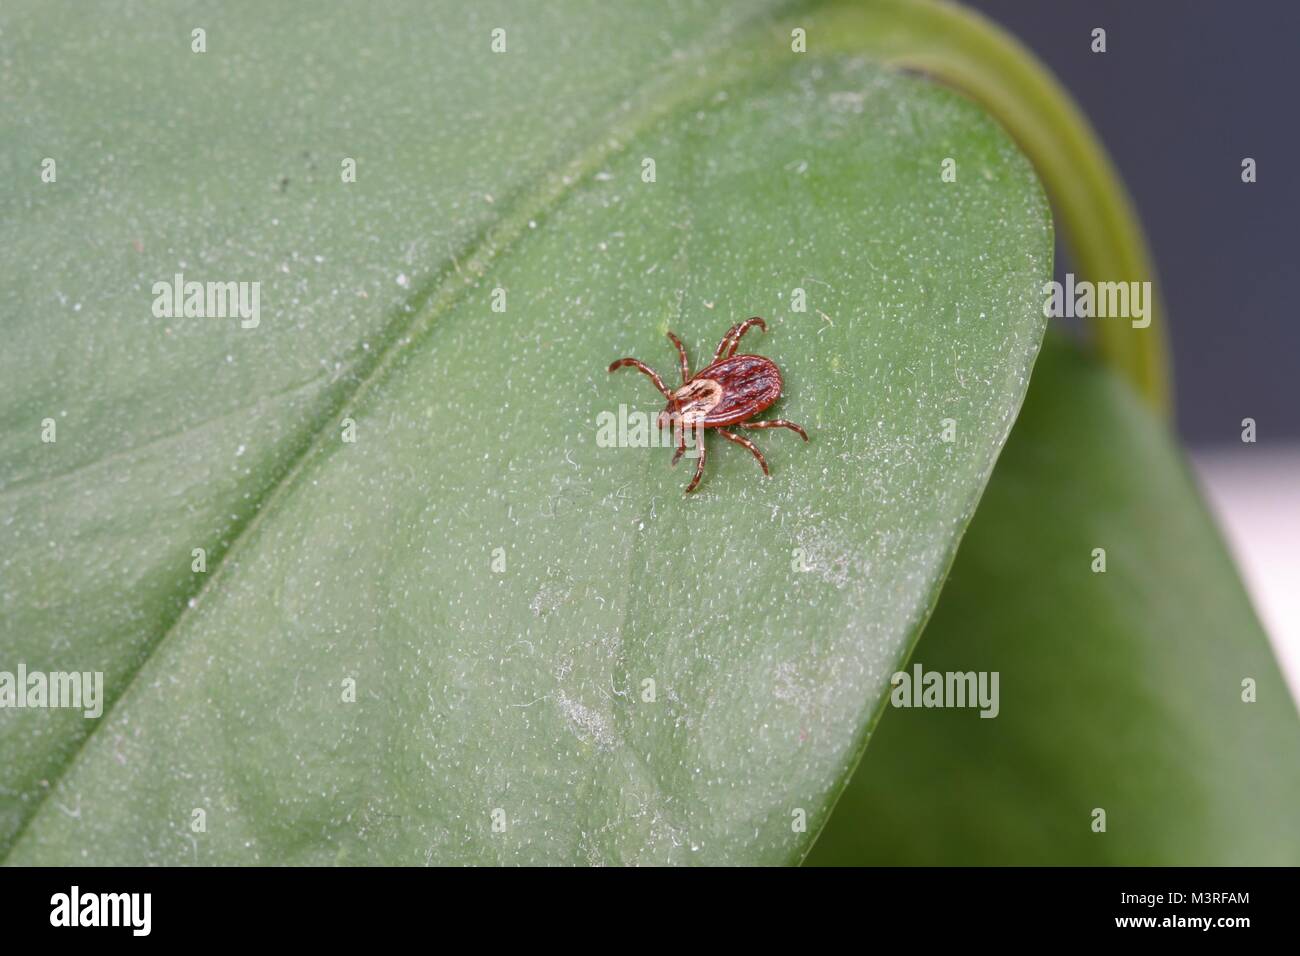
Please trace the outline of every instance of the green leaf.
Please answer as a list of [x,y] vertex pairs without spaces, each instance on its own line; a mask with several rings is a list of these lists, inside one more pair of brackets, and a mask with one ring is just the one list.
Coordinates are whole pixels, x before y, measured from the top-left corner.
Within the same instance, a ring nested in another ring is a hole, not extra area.
[[[1130,389],[1056,338],[1049,336],[1022,414],[961,548],[937,609],[912,659],[927,671],[999,671],[1000,713],[984,720],[971,710],[888,709],[850,785],[808,859],[812,863],[1091,865],[1297,865],[1300,857],[1300,719],[1218,535],[1165,431]],[[1092,572],[1096,548],[1105,548],[1105,573]],[[1243,702],[1245,679],[1255,681],[1256,702]],[[1105,833],[1092,830],[1096,808],[1105,810]]]
[[[857,758],[892,674],[916,638],[1020,404],[1042,331],[1041,290],[1052,265],[1050,215],[1030,165],[982,110],[952,92],[856,56],[791,53],[789,32],[758,11],[707,4],[638,13],[624,5],[391,12],[333,5],[304,14],[262,4],[212,13],[204,55],[189,52],[189,17],[88,23],[32,6],[5,13],[22,146],[5,148],[4,264],[11,282],[0,421],[4,658],[37,670],[105,671],[108,712],[91,722],[68,710],[0,711],[0,841],[10,862],[777,862],[801,859]],[[787,395],[771,412],[807,426],[811,443],[783,431],[756,433],[774,473],[765,481],[748,453],[714,439],[702,489],[688,499],[667,450],[599,447],[595,418],[624,404],[653,413],[663,405],[642,376],[605,373],[611,359],[633,353],[674,378],[665,329],[683,335],[699,368],[726,327],[755,312],[770,320],[744,344],[781,364]],[[260,280],[262,322],[152,316],[153,282]],[[490,53],[489,31],[508,27],[508,53]],[[58,159],[58,182],[38,181],[41,157]],[[343,158],[357,158],[357,183],[340,181]],[[940,181],[944,158],[957,157],[958,182]],[[43,419],[57,422],[57,442],[40,442]],[[790,309],[795,287],[808,291],[808,311]],[[192,572],[193,549],[206,548],[207,572]]]

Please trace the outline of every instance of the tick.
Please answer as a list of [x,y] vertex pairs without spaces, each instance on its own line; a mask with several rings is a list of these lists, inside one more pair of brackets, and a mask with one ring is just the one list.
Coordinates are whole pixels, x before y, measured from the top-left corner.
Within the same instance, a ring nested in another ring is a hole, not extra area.
[[677,447],[671,463],[675,466],[686,451],[685,434],[687,428],[697,428],[699,454],[694,475],[685,490],[688,495],[699,485],[707,458],[702,429],[714,428],[726,439],[747,449],[756,458],[765,476],[770,474],[766,459],[752,441],[729,430],[727,426],[748,429],[787,428],[798,433],[806,442],[809,438],[803,428],[786,420],[749,421],[756,415],[767,409],[781,396],[783,383],[779,369],[772,361],[762,356],[736,353],[743,335],[754,325],[767,332],[763,318],[753,317],[730,328],[720,342],[712,363],[692,376],[685,348],[679,338],[671,331],[666,334],[679,354],[682,385],[670,392],[657,372],[635,358],[622,358],[609,365],[609,373],[624,367],[633,367],[647,375],[669,403],[658,419],[658,428],[663,429],[677,421]]

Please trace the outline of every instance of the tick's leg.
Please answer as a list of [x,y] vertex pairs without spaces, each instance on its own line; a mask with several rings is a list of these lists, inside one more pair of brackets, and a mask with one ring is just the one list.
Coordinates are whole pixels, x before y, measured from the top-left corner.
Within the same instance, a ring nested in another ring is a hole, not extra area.
[[611,372],[623,367],[634,367],[648,376],[663,395],[671,402],[672,397],[659,375],[653,370],[637,359],[628,357],[620,359],[612,363],[607,371]]
[[757,460],[765,475],[770,474],[769,469],[764,457],[756,446],[748,439],[722,428],[717,429],[721,435],[728,440],[747,448],[754,456]]
[[676,427],[680,429],[678,433],[678,447],[671,464],[675,465],[687,450],[686,434],[689,429],[693,436],[693,443],[691,447],[701,449],[701,455],[704,445],[705,429],[696,423],[685,423],[679,419]]
[[734,354],[739,344],[740,339],[747,330],[756,324],[766,331],[765,321],[759,317],[754,317],[732,326],[724,336],[718,347],[713,360],[715,363],[725,357],[729,357]]
[[753,317],[738,326],[734,334],[731,339],[730,347],[726,357],[730,357],[735,354],[739,346],[741,338],[750,328],[756,325],[761,328],[766,332],[766,326],[764,320],[760,317]]
[[684,493],[689,494],[696,488],[700,481],[703,473],[706,457],[706,445],[702,438],[697,443],[699,454],[694,475],[692,479],[686,488]]
[[732,339],[740,327],[739,322],[730,328],[724,335],[719,344],[713,359],[714,364],[722,358]]
[[784,420],[768,420],[764,421],[742,423],[738,423],[738,427],[749,429],[756,429],[777,428],[782,427],[791,429],[800,435],[806,441],[810,440],[802,427],[794,423]]
[[681,382],[683,386],[690,380],[689,364],[686,351],[682,342],[673,332],[668,331],[667,335],[677,349],[680,358]]

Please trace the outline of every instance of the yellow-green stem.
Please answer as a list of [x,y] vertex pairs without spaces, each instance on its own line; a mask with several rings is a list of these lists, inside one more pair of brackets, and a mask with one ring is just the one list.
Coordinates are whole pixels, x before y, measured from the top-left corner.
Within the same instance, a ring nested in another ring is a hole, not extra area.
[[922,70],[980,102],[1012,135],[1036,167],[1046,187],[1060,229],[1073,258],[1079,279],[1097,282],[1151,281],[1150,325],[1139,329],[1123,318],[1097,319],[1092,326],[1096,347],[1104,360],[1132,383],[1142,397],[1163,417],[1170,413],[1171,388],[1163,303],[1146,242],[1127,192],[1089,123],[1060,84],[1017,40],[981,16],[950,3],[933,0],[860,0],[833,4],[816,12],[808,32],[810,47],[872,53],[896,65]]

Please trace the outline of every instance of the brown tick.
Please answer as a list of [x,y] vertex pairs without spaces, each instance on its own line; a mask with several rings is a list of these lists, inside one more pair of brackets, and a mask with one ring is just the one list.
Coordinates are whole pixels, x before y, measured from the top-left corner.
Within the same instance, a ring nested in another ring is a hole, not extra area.
[[609,365],[609,372],[631,366],[646,374],[668,401],[667,408],[658,416],[658,427],[663,430],[676,422],[677,447],[671,463],[675,466],[686,451],[685,428],[697,429],[698,458],[694,475],[685,490],[689,495],[700,482],[707,457],[702,429],[715,428],[724,438],[748,449],[758,461],[765,475],[770,473],[762,452],[749,440],[726,429],[731,425],[746,429],[789,428],[808,441],[807,433],[799,425],[784,420],[748,421],[765,410],[781,396],[782,380],[778,366],[763,356],[736,353],[742,336],[755,325],[766,331],[763,318],[754,317],[732,327],[721,340],[712,363],[692,376],[685,348],[679,338],[670,331],[667,335],[679,353],[682,385],[671,392],[656,372],[635,358],[622,358]]

